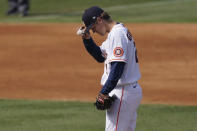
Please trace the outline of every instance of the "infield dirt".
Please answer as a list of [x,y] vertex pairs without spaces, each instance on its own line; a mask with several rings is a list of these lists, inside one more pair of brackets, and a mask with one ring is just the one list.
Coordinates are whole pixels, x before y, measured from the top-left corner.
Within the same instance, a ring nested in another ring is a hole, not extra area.
[[[88,54],[83,46],[81,38],[75,34],[80,24],[0,24],[0,98],[23,99],[36,99],[59,100],[70,100],[93,101],[101,87],[100,84],[100,79],[103,72],[103,64],[99,64],[91,57]],[[134,37],[138,51],[138,54],[142,77],[139,82],[143,89],[143,103],[156,103],[190,105],[197,105],[197,24],[125,24],[131,31]],[[100,45],[106,36],[103,38],[97,35],[92,36],[99,45]]]

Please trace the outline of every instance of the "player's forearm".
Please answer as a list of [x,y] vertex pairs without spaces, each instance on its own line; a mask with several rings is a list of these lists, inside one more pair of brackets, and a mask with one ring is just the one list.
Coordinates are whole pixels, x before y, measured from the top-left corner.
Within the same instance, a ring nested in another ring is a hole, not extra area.
[[99,62],[100,62],[100,63],[105,61],[105,59],[102,55],[102,53],[100,47],[96,45],[92,38],[88,39],[83,39],[83,42],[86,49],[89,53],[91,55]]
[[121,77],[123,73],[125,64],[124,62],[112,62],[111,65],[111,70],[108,78],[106,82],[101,91],[102,94],[109,94],[116,86],[118,82],[118,81]]

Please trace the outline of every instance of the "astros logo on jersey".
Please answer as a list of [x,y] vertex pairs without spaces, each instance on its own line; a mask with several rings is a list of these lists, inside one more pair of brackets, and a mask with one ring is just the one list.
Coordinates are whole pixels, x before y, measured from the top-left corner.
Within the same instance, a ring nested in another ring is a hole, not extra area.
[[122,48],[120,47],[116,47],[113,52],[114,56],[119,57],[123,56],[124,52]]

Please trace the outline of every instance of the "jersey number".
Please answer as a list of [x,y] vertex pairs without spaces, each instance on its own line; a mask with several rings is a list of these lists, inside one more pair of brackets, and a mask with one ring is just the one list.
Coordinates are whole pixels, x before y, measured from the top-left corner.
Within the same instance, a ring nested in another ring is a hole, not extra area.
[[138,59],[137,52],[137,48],[135,51],[135,57],[136,63],[138,63]]
[[[130,41],[133,40],[132,34],[131,34],[129,30],[127,32],[127,37]],[[135,58],[137,64],[138,62],[137,50],[137,48],[135,51]],[[135,41],[133,41],[134,45],[135,47]]]

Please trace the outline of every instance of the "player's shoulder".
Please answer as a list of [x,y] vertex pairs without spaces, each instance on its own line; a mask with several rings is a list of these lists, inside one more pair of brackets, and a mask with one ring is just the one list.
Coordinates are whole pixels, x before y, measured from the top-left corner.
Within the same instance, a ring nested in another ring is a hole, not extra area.
[[115,25],[114,26],[111,31],[112,32],[110,32],[112,37],[115,37],[122,36],[126,35],[128,29],[121,23],[118,23]]

